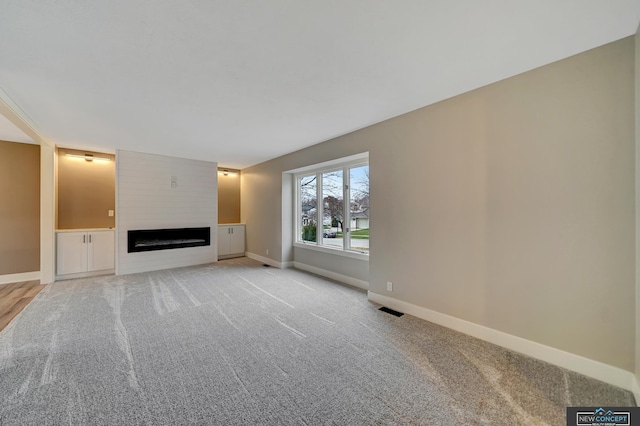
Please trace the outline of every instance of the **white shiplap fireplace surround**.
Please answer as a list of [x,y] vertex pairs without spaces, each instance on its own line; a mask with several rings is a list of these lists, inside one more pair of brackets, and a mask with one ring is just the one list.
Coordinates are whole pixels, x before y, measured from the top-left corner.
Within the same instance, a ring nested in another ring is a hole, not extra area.
[[[217,163],[118,150],[117,155],[117,242],[116,271],[118,275],[210,263],[217,261]],[[211,245],[207,246],[129,253],[127,245],[127,234],[129,230],[185,228],[211,227]]]

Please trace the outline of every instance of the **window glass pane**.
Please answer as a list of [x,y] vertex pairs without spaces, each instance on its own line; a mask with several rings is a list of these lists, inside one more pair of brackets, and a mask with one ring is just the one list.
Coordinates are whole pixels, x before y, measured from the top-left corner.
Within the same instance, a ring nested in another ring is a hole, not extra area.
[[365,166],[354,167],[350,169],[350,198],[349,202],[350,210],[350,248],[354,250],[369,252],[369,168],[366,164]]
[[343,173],[342,169],[334,171],[323,173],[322,178],[323,216],[322,226],[323,245],[332,247],[343,248],[343,225],[344,218]]
[[300,210],[299,214],[300,222],[300,233],[299,238],[301,241],[316,242],[317,225],[318,221],[317,212],[317,179],[315,174],[313,175],[300,177],[298,182],[299,188]]

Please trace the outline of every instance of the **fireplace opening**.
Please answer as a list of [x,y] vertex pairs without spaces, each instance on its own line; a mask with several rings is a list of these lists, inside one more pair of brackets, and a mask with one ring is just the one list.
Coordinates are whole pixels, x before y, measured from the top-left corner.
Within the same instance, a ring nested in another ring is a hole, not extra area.
[[138,230],[128,230],[128,253],[137,252],[172,249],[189,247],[206,246],[210,246],[210,227],[205,227],[201,228],[188,228],[166,229]]

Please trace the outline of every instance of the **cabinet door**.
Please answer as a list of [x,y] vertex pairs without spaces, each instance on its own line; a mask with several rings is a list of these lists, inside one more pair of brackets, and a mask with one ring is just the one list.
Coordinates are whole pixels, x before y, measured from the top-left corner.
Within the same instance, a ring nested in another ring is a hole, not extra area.
[[245,226],[230,226],[231,232],[231,236],[230,240],[229,249],[230,254],[244,254],[245,250]]
[[61,275],[86,272],[87,268],[87,232],[64,232],[57,234],[57,275]]
[[114,231],[92,231],[88,233],[88,271],[96,271],[114,269],[115,265]]
[[218,231],[218,256],[222,256],[226,255],[231,254],[230,248],[231,230],[230,232],[231,227],[227,226],[219,226]]

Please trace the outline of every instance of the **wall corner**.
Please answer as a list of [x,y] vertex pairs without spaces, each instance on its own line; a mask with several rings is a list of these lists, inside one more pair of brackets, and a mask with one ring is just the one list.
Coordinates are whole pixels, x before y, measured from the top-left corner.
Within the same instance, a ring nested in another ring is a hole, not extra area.
[[55,154],[55,147],[44,144],[41,144],[40,149],[41,156],[40,169],[41,174],[40,177],[40,283],[47,284],[54,282],[55,278]]

